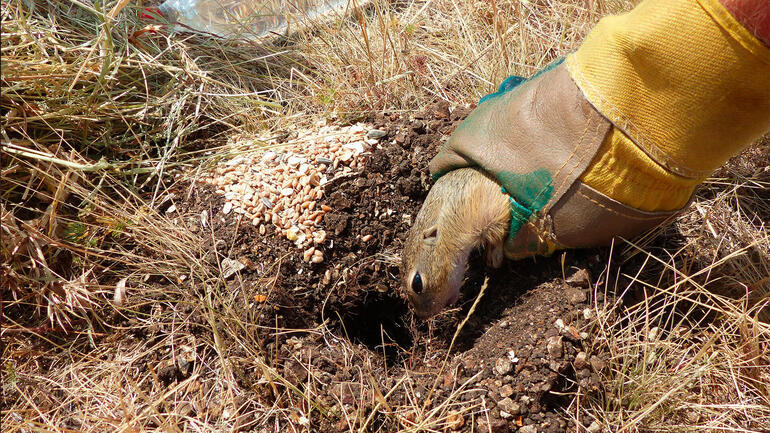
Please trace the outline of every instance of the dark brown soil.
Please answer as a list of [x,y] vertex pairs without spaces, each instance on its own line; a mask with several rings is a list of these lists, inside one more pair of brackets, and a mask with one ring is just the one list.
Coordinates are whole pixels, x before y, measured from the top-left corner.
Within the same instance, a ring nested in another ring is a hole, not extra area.
[[[479,431],[560,432],[576,428],[566,408],[574,392],[595,392],[599,383],[596,371],[604,367],[602,359],[585,355],[590,346],[589,279],[606,264],[606,253],[594,251],[570,252],[568,263],[579,268],[563,269],[558,258],[507,262],[500,270],[486,270],[480,257],[473,257],[465,288],[456,308],[428,322],[416,320],[400,293],[398,258],[407,232],[431,184],[426,166],[442,141],[469,111],[439,105],[410,118],[384,113],[371,121],[386,134],[358,174],[328,183],[324,202],[333,208],[322,223],[331,240],[323,251],[325,260],[317,265],[302,261],[301,252],[289,241],[271,233],[261,236],[256,228],[237,219],[237,215],[214,214],[210,219],[215,237],[205,247],[213,257],[235,259],[248,266],[229,280],[233,287],[252,287],[248,298],[260,298],[266,306],[255,320],[266,327],[289,329],[314,329],[325,323],[330,334],[278,332],[263,339],[277,371],[301,390],[313,379],[316,398],[326,410],[326,416],[313,416],[311,431],[349,430],[351,407],[364,419],[372,415],[366,430],[391,431],[408,426],[433,408],[450,430]],[[222,208],[222,199],[206,188],[195,188],[187,205],[191,209],[215,211]],[[458,325],[465,317],[486,275],[490,283],[477,309],[458,336],[448,359],[446,354]],[[247,384],[258,381],[254,371],[235,371]],[[270,400],[272,394],[254,392],[254,401]],[[162,372],[172,380],[176,372]],[[442,422],[428,427],[442,429]]]

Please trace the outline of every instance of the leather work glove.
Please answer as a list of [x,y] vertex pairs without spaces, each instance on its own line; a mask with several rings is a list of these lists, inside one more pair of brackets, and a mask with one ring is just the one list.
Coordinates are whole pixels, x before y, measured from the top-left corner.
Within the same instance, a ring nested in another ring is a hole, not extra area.
[[612,199],[578,180],[597,153],[611,125],[585,98],[570,76],[564,64],[558,61],[528,80],[512,76],[502,84],[499,91],[483,98],[477,107],[456,130],[429,164],[430,173],[436,178],[453,169],[472,166],[480,167],[495,177],[510,198],[511,222],[505,249],[506,256],[515,259],[536,255],[549,255],[558,249],[593,247],[607,245],[617,236],[631,238],[662,223],[680,211],[650,212],[638,210]]

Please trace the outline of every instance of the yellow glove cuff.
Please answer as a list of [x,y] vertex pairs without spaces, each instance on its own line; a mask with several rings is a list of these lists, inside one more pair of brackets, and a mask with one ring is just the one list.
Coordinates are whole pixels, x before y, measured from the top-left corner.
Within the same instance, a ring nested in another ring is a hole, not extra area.
[[642,210],[672,210],[685,205],[695,186],[731,157],[770,129],[770,50],[752,35],[716,0],[645,0],[628,14],[603,18],[587,37],[580,49],[567,58],[566,63],[571,76],[590,102],[615,125],[616,129],[609,133],[600,151],[581,179],[589,185],[617,200]]
[[650,158],[624,134],[616,128],[612,127],[599,150],[595,158],[581,177],[581,181],[612,198],[636,209],[647,211],[667,211],[680,209],[688,202],[695,188],[703,180],[680,177],[669,172]]

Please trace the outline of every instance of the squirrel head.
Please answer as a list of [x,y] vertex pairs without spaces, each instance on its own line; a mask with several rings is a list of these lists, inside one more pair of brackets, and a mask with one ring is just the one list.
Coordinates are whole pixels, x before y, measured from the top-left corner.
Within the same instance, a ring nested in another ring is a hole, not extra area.
[[[447,248],[445,234],[436,223],[422,229],[413,228],[407,240],[402,261],[402,285],[410,302],[413,306],[417,315],[421,317],[429,317],[439,312],[447,306],[453,304],[459,296],[465,273],[468,253]],[[415,226],[420,222],[420,214]]]
[[402,255],[401,272],[402,286],[417,315],[421,317],[432,316],[457,300],[464,278],[470,253],[476,248],[487,247],[487,263],[495,267],[499,266],[503,257],[502,247],[509,223],[510,214],[507,195],[502,193],[496,181],[478,169],[462,168],[450,172],[438,179],[431,189],[422,206],[408,235]]

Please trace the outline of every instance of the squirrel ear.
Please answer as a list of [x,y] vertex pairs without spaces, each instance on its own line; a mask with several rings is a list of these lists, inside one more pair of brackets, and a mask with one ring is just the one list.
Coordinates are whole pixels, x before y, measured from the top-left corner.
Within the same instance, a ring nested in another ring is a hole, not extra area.
[[431,245],[435,244],[437,238],[438,232],[438,226],[434,225],[423,231],[423,236],[424,240],[423,241],[427,244]]

